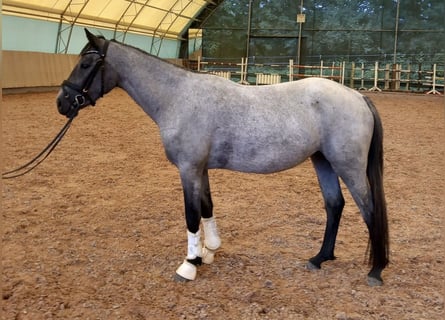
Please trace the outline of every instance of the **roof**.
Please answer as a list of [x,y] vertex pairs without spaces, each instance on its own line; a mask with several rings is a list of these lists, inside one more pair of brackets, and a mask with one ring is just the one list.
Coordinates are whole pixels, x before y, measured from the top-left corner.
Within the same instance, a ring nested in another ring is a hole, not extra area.
[[80,25],[92,27],[110,29],[125,35],[129,32],[162,38],[181,39],[184,33],[192,23],[199,22],[198,17],[208,5],[212,8],[222,1],[202,0],[3,0],[2,14],[21,16],[60,22],[70,25]]

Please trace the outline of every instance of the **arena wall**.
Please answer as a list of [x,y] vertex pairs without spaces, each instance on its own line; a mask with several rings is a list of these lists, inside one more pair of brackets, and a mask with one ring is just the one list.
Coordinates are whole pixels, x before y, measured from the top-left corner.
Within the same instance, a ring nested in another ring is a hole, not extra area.
[[[3,93],[25,92],[29,92],[53,90],[59,86],[67,78],[77,62],[79,57],[77,54],[60,54],[36,52],[16,51],[11,51],[5,50],[2,57],[3,85]],[[182,59],[166,59],[172,63],[183,65]]]
[[8,51],[3,51],[2,63],[3,77],[3,89],[7,91],[13,89],[40,88],[49,88],[59,86],[63,80],[67,78],[77,61],[78,55],[44,53],[40,52]]

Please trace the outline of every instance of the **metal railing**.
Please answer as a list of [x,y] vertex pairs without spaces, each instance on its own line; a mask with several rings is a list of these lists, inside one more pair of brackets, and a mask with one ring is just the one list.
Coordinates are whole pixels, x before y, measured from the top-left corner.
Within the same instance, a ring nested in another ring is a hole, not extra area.
[[245,84],[254,84],[258,85],[271,84],[287,81],[293,81],[309,77],[320,77],[333,80],[358,90],[381,91],[408,91],[423,92],[429,94],[444,94],[444,64],[428,64],[383,64],[376,61],[375,63],[335,62],[325,63],[321,60],[318,64],[306,65],[298,65],[291,59],[286,63],[281,62],[261,63],[249,63],[249,58],[241,58],[237,61],[233,60],[207,60],[199,57],[197,61],[187,63],[192,69],[202,72],[218,74],[233,81]]

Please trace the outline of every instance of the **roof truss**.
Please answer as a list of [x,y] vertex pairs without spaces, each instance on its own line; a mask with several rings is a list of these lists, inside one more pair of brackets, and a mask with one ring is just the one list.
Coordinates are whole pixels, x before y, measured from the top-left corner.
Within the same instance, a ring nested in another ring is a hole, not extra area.
[[207,7],[212,8],[223,1],[211,0],[3,0],[2,10],[3,14],[41,19],[59,22],[59,30],[56,42],[55,52],[67,52],[70,43],[73,27],[77,25],[113,30],[115,37],[124,42],[128,33],[147,35],[153,37],[151,48],[152,54],[159,54],[163,39],[171,39],[184,40],[183,36],[192,24],[197,25],[201,24],[198,17]]

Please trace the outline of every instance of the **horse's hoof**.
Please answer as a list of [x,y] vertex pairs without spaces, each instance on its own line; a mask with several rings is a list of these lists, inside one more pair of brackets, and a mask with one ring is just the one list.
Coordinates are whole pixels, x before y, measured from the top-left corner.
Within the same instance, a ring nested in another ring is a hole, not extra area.
[[368,276],[367,279],[368,285],[372,287],[378,286],[382,286],[383,285],[383,281],[384,280],[380,279],[370,276]]
[[310,261],[308,261],[307,265],[306,263],[306,268],[309,270],[319,270],[322,269],[318,266],[314,264]]
[[381,276],[382,269],[380,268],[373,268],[368,274],[367,281],[369,286],[373,287],[376,286],[382,286],[383,284],[383,280]]
[[176,273],[175,273],[174,277],[174,281],[180,283],[186,283],[192,280],[187,279]]
[[184,261],[181,265],[176,271],[175,280],[179,282],[185,282],[195,280],[197,273],[197,267],[193,264],[186,260],[184,260]]

